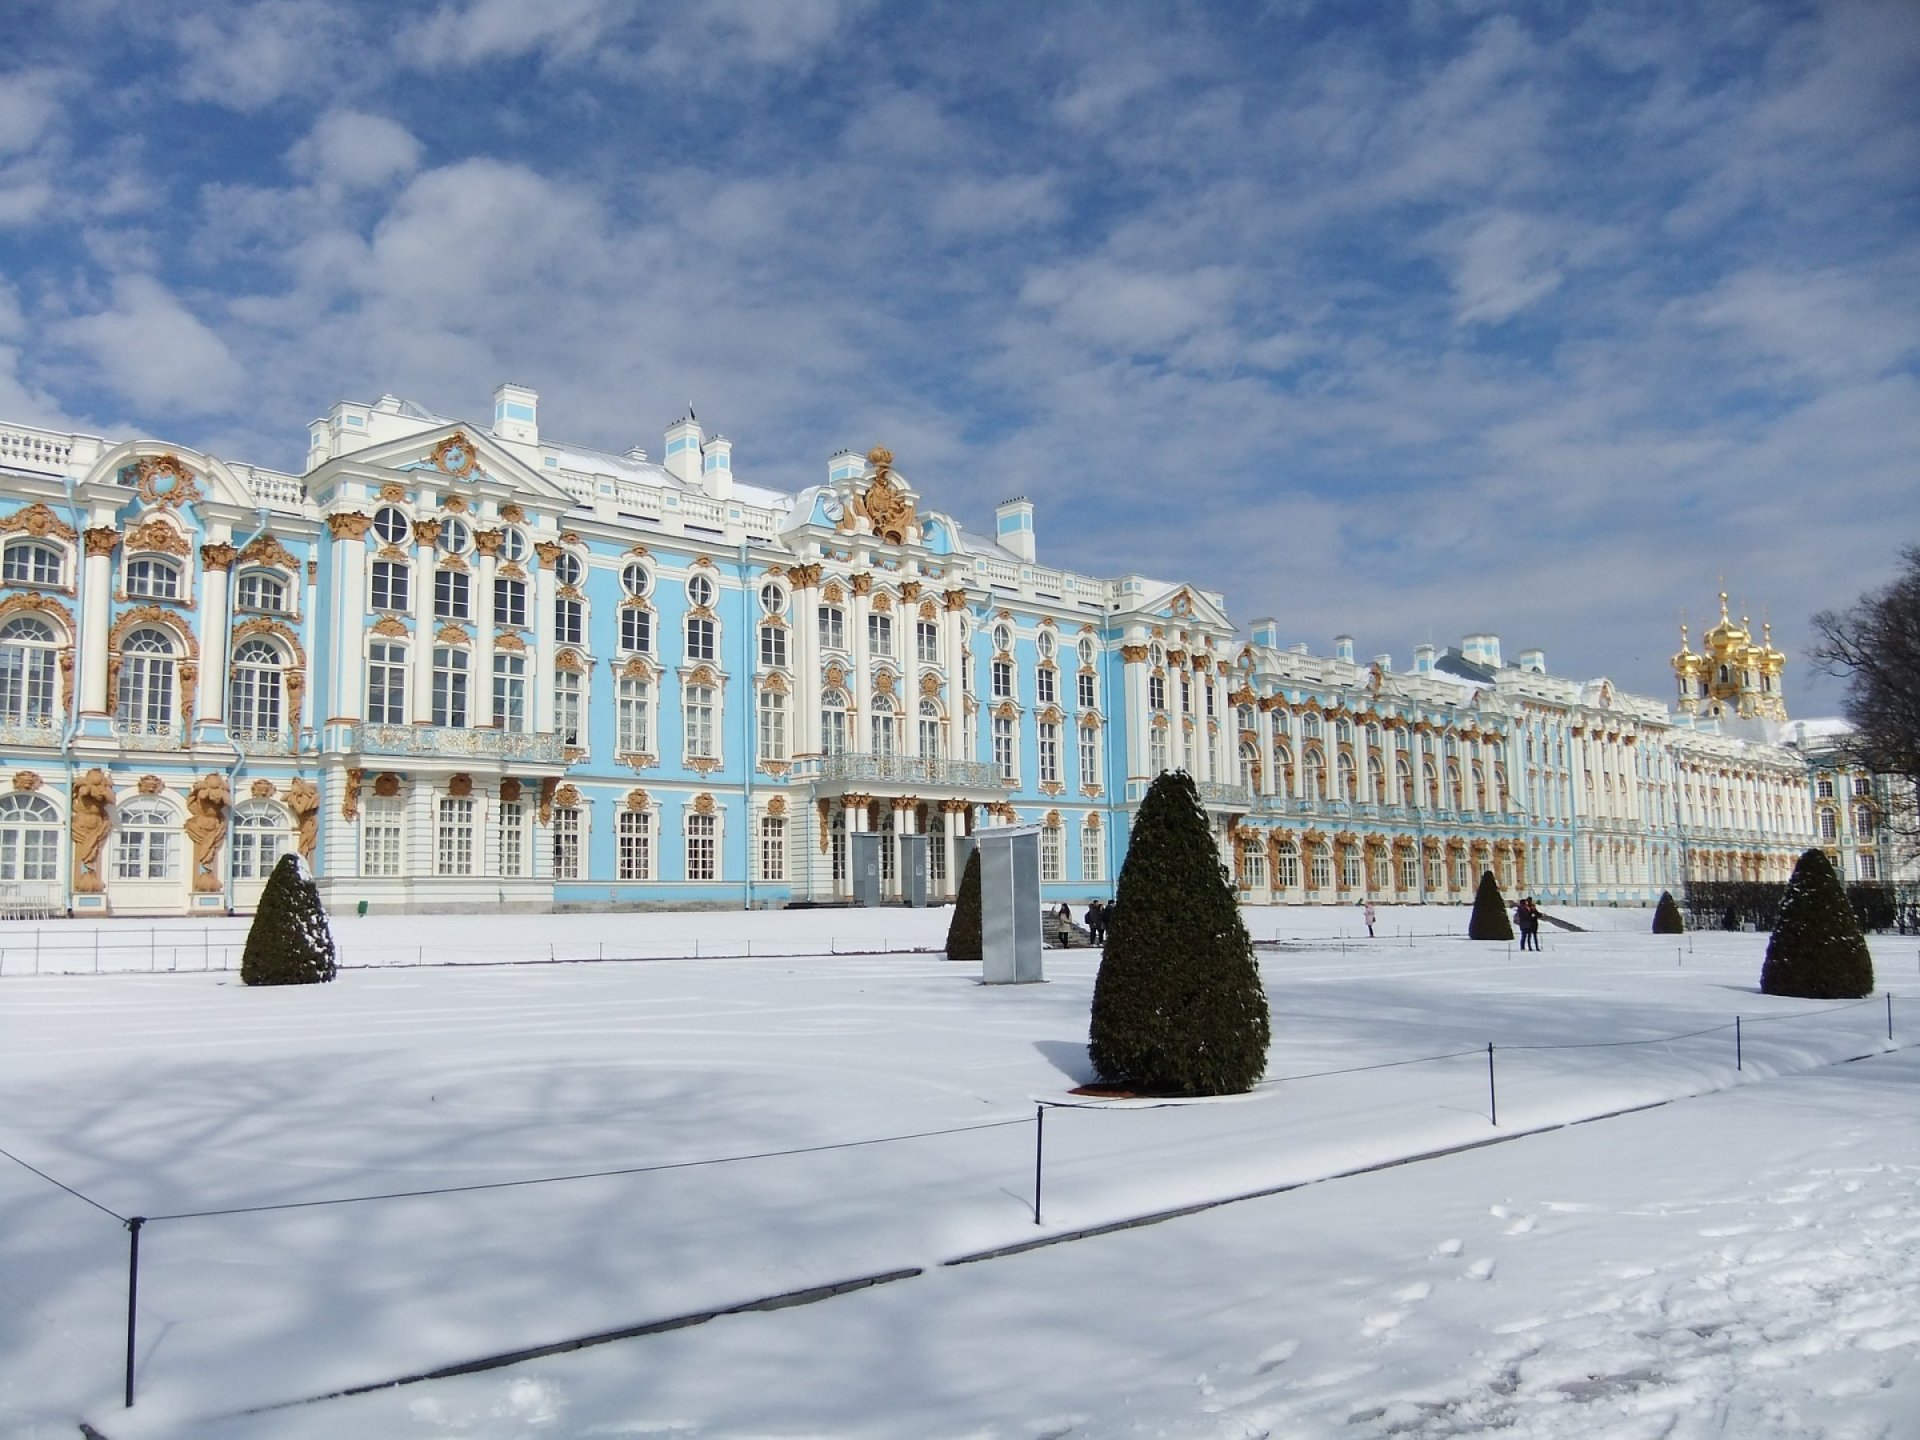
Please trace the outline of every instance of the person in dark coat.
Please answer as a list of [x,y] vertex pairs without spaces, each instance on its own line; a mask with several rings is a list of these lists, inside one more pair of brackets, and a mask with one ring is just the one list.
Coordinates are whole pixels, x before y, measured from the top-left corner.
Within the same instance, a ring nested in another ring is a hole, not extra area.
[[1104,911],[1101,901],[1096,898],[1088,905],[1085,916],[1085,925],[1093,944],[1098,945],[1103,944],[1104,934]]

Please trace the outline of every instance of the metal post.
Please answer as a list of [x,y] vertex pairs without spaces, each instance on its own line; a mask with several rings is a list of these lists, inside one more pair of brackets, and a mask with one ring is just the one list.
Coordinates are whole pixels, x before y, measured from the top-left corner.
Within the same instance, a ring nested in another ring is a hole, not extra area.
[[1892,995],[1889,990],[1886,994],[1887,1028],[1887,1037],[1891,1042],[1894,1038],[1893,1027],[1893,1018]]
[[1489,1042],[1487,1049],[1490,1111],[1490,1122],[1497,1127],[1497,1094],[1495,1084],[1494,1051],[1494,1044]]
[[134,1402],[136,1343],[136,1317],[140,1234],[146,1217],[134,1216],[127,1221],[130,1237],[124,1400],[124,1408],[131,1408]]
[[1045,1106],[1036,1104],[1036,1138],[1034,1204],[1034,1224],[1041,1225],[1041,1196]]
[[1741,1022],[1740,1016],[1736,1015],[1735,1023],[1736,1037],[1736,1070],[1743,1070],[1743,1056]]

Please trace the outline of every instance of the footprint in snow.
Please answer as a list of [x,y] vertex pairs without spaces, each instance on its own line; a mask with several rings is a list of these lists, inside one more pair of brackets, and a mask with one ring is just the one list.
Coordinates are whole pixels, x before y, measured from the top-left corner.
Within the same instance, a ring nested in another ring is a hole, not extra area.
[[1441,1242],[1435,1249],[1433,1253],[1435,1257],[1451,1258],[1459,1256],[1463,1251],[1464,1247],[1463,1240],[1456,1238],[1451,1238]]
[[1515,1218],[1510,1224],[1505,1227],[1504,1234],[1511,1236],[1527,1234],[1534,1230],[1537,1222],[1533,1216],[1527,1215]]
[[1465,1273],[1468,1278],[1478,1281],[1485,1281],[1493,1276],[1497,1263],[1491,1258],[1482,1258],[1470,1264]]

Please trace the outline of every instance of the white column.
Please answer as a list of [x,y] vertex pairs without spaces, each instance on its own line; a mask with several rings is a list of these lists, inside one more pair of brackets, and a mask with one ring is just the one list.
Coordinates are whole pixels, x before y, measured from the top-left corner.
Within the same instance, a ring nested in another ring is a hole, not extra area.
[[333,582],[330,624],[334,643],[328,715],[321,718],[360,719],[364,713],[362,690],[364,671],[361,641],[366,625],[365,536],[368,521],[360,515],[338,515],[329,517],[334,549],[331,573]]
[[407,712],[415,724],[430,723],[432,712],[433,651],[435,643],[435,625],[432,615],[435,543],[439,535],[441,521],[415,521],[415,541],[413,571],[414,644],[412,654],[411,693]]
[[111,627],[113,552],[118,540],[118,531],[107,525],[85,531],[85,595],[83,629],[79,645],[77,686],[79,711],[104,715],[111,704],[107,694],[108,646]]
[[196,699],[197,720],[217,723],[224,711],[229,663],[229,608],[232,566],[237,558],[234,548],[223,534],[216,541],[200,546],[202,591],[199,617],[200,683]]
[[553,664],[557,588],[551,560],[543,553],[534,576],[533,638],[526,657],[532,670],[531,680],[533,705],[530,726],[536,732],[550,732],[555,730]]
[[494,638],[493,589],[497,565],[496,552],[502,536],[501,530],[482,533],[478,556],[478,573],[472,602],[475,619],[474,671],[476,692],[471,697],[470,712],[475,728],[486,728],[494,722],[492,681],[493,677]]
[[853,659],[849,690],[854,712],[849,721],[854,732],[849,738],[849,749],[855,753],[872,750],[870,653],[867,629],[867,618],[870,612],[870,595],[866,590],[872,576],[863,574],[854,577],[849,607],[850,648]]
[[1149,755],[1149,728],[1152,722],[1152,714],[1148,707],[1148,680],[1146,646],[1126,646],[1122,648],[1123,668],[1123,701],[1126,713],[1127,753],[1125,759],[1125,774],[1128,779],[1148,777]]

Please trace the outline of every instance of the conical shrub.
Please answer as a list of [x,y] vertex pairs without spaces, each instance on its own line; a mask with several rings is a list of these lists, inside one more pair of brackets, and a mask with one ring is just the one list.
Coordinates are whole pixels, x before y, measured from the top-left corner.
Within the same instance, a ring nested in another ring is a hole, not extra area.
[[1469,923],[1469,938],[1476,940],[1497,941],[1510,941],[1515,938],[1512,923],[1493,873],[1489,870],[1483,872],[1477,891]]
[[262,892],[243,952],[241,979],[244,985],[283,985],[321,983],[333,980],[337,972],[336,949],[314,879],[297,853],[289,852],[281,856]]
[[983,956],[980,862],[977,844],[970,850],[955,903],[946,940],[946,955],[949,960],[981,963]]
[[1685,926],[1679,906],[1670,892],[1663,891],[1656,906],[1652,921],[1652,934],[1684,934]]
[[1115,914],[1097,977],[1091,1012],[1089,1056],[1102,1081],[1144,1093],[1186,1095],[1241,1093],[1253,1087],[1264,1073],[1270,1036],[1269,1006],[1252,947],[1193,782],[1183,771],[1159,775],[1141,804],[1117,886]]
[[1768,943],[1760,984],[1762,993],[1818,999],[1862,998],[1871,993],[1874,981],[1871,955],[1847,895],[1826,853],[1816,847],[1803,852],[1789,881],[1776,926]]

